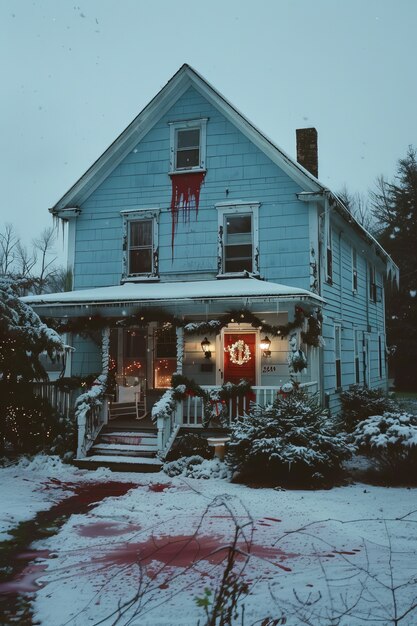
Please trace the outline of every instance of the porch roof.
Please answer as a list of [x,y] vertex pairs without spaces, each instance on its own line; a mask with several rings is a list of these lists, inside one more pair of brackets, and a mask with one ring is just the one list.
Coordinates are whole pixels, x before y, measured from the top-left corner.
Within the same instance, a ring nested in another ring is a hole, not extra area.
[[318,304],[323,303],[323,299],[316,294],[304,289],[265,281],[254,278],[229,278],[231,279],[172,282],[158,282],[126,283],[121,285],[57,293],[26,296],[21,299],[27,303],[36,306],[61,306],[94,305],[134,303],[140,304],[184,302],[231,299],[236,298],[269,298],[283,300],[310,300]]

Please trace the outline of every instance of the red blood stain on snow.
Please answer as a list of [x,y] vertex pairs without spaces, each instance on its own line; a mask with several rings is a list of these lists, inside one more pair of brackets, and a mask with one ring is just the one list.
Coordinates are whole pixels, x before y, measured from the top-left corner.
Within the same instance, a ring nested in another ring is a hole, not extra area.
[[140,526],[133,524],[123,524],[116,522],[106,521],[108,522],[99,522],[77,527],[77,531],[80,536],[92,538],[97,537],[112,537],[140,530]]
[[[32,593],[37,591],[43,586],[38,581],[38,580],[47,568],[47,564],[32,564],[24,568],[17,578],[7,582],[0,583],[0,595],[9,594],[14,595],[24,593]],[[39,557],[41,553],[32,557],[34,558]],[[41,554],[45,554],[44,550]]]
[[163,492],[164,491],[172,486],[172,484],[170,483],[150,483],[148,487],[150,491],[157,493]]
[[[92,559],[97,563],[104,563],[108,565],[124,566],[139,563],[143,566],[148,565],[156,560],[166,566],[185,568],[199,561],[205,561],[214,565],[221,563],[227,556],[229,546],[222,536],[194,536],[178,535],[170,536],[152,537],[142,542],[131,543],[116,547],[102,556]],[[284,566],[281,562],[301,555],[293,553],[286,553],[278,548],[252,544],[250,548],[250,555],[267,560],[285,571],[291,571],[291,568]],[[237,546],[243,553],[247,552],[246,544],[242,543]],[[236,559],[241,560],[246,557],[242,554],[237,553]]]

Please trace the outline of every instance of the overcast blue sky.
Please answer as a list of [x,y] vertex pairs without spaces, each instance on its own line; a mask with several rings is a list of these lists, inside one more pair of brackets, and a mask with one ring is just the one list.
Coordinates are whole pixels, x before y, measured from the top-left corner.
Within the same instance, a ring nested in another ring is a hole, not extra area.
[[409,144],[417,145],[417,36],[417,0],[211,0],[207,2],[184,0],[4,0],[0,1],[1,107],[1,142],[2,148],[0,225],[10,220],[24,239],[29,240],[52,222],[47,211],[121,132],[185,61],[190,64],[288,154],[295,156],[295,128],[315,125],[319,135],[319,180],[337,192],[345,183],[351,191],[367,192],[378,175],[394,176],[397,160],[405,154]]

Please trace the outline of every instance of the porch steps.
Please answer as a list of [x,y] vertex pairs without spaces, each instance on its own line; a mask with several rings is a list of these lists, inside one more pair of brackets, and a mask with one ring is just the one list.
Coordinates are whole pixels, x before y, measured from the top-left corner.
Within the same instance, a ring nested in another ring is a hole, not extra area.
[[162,466],[162,462],[157,456],[157,437],[155,429],[138,431],[121,429],[115,430],[106,427],[101,432],[90,449],[86,458],[75,460],[77,467],[88,469],[96,469],[100,467],[106,467],[116,471],[145,472],[159,472]]
[[111,402],[108,406],[108,415],[110,421],[119,418],[136,418],[136,406],[134,402]]

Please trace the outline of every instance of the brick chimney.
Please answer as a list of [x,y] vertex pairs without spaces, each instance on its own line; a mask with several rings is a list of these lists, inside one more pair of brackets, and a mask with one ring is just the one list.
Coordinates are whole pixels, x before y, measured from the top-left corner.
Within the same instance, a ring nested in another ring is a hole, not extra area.
[[296,129],[296,132],[297,162],[317,178],[318,176],[318,139],[317,130],[313,128]]

